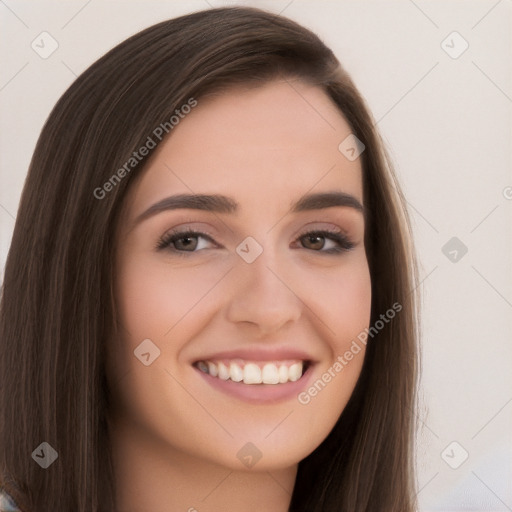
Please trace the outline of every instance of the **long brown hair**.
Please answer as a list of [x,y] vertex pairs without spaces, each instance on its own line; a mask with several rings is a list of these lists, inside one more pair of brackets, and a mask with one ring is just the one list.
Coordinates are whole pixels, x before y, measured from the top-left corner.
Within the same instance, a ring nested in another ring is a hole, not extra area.
[[[82,73],[58,101],[40,134],[24,187],[6,266],[0,308],[0,482],[25,512],[84,512],[115,511],[115,485],[109,447],[107,420],[109,393],[105,370],[105,347],[118,328],[113,294],[115,235],[123,200],[135,177],[145,169],[146,157],[99,199],[93,191],[105,184],[158,127],[191,98],[198,99],[237,84],[258,84],[280,77],[297,78],[322,88],[335,102],[366,149],[361,155],[365,204],[368,209],[365,240],[372,284],[372,326],[395,302],[401,305],[400,313],[368,341],[363,368],[355,390],[334,429],[318,448],[300,463],[289,511],[410,512],[415,509],[413,443],[418,361],[417,347],[416,270],[404,201],[384,147],[366,103],[330,49],[314,33],[283,17],[254,8],[232,7],[197,12],[154,25],[122,42]],[[48,442],[58,453],[58,461],[44,470],[30,456],[40,442]]]

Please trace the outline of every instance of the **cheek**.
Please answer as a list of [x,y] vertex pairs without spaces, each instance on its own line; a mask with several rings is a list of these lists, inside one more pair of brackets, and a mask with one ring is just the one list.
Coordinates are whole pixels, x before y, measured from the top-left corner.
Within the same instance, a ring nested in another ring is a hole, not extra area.
[[310,290],[308,306],[319,316],[325,326],[325,331],[333,357],[336,357],[344,352],[354,338],[368,327],[370,321],[372,296],[371,287],[371,279],[366,259],[360,258],[344,268],[338,269],[319,278],[317,274],[315,279],[307,282],[307,286]]
[[345,350],[347,345],[347,340],[353,339],[369,325],[371,314],[371,283],[369,271],[366,265],[360,265],[362,267],[344,277],[337,290],[331,290],[332,298],[331,307],[330,311],[332,315],[334,328],[333,329],[337,334],[335,344],[338,354]]
[[147,338],[162,339],[198,305],[202,299],[215,284],[221,274],[205,272],[201,269],[192,267],[185,268],[173,267],[149,258],[142,258],[138,260],[134,258],[125,263],[119,270],[119,283],[116,293],[120,320],[132,338]]
[[321,312],[321,319],[325,327],[324,331],[326,344],[329,350],[329,355],[319,366],[315,380],[297,397],[301,415],[308,426],[308,430],[320,439],[328,435],[348,402],[359,377],[364,360],[366,345],[357,337],[369,327],[371,315],[371,279],[366,261],[361,259],[345,271],[339,271],[330,275],[328,279],[317,281],[316,285],[317,292],[308,304],[316,312]]
[[[164,262],[155,261],[154,255],[136,253],[118,260],[115,294],[119,329],[118,334],[108,345],[109,378],[113,384],[123,378],[123,387],[117,389],[120,398],[138,395],[149,375],[153,376],[148,370],[159,368],[176,367],[180,352],[189,339],[193,337],[200,328],[205,314],[201,307],[206,303],[205,297],[218,280],[220,274],[204,272],[197,268],[172,268]],[[147,338],[153,342],[151,356],[159,354],[149,366],[144,366],[135,356],[135,352]],[[131,375],[136,379],[142,379],[128,393],[126,375]],[[163,373],[163,380],[168,381],[169,377]],[[148,388],[156,389],[154,381]]]
[[[108,351],[109,381],[114,395],[112,414],[133,421],[164,439],[171,440],[178,445],[190,429],[193,419],[200,418],[204,411],[190,397],[179,384],[190,369],[182,367],[179,357],[185,345],[200,332],[208,318],[208,294],[226,271],[220,264],[217,272],[208,271],[205,267],[180,266],[175,263],[171,265],[163,261],[157,261],[154,254],[132,252],[129,257],[118,259],[116,287],[115,291],[118,321],[120,328],[118,336],[110,342]],[[141,352],[138,346],[144,346],[151,362],[146,366],[135,355]],[[173,425],[169,426],[168,418],[173,416]],[[175,411],[186,411],[187,414],[177,415]]]

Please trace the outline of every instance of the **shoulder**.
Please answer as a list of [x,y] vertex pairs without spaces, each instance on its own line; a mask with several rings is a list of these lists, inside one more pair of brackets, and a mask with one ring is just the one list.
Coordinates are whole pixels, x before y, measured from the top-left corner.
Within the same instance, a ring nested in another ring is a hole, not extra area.
[[0,488],[0,512],[21,512],[12,498],[4,489]]

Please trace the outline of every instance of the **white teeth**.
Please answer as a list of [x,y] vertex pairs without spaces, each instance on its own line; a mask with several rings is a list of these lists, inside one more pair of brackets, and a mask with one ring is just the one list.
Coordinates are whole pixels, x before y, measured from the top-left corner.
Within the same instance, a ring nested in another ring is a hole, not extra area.
[[288,371],[289,375],[288,377],[290,381],[297,381],[302,375],[302,363],[296,363],[292,365],[291,365]]
[[271,363],[267,364],[263,367],[262,374],[262,379],[263,383],[268,384],[279,384],[279,373],[276,365]]
[[244,376],[244,375],[243,371],[239,365],[235,363],[231,363],[230,366],[229,371],[231,380],[235,382],[239,382],[243,380]]
[[262,371],[257,365],[252,363],[245,364],[243,371],[243,382],[246,384],[258,384],[262,383]]
[[279,374],[279,383],[284,383],[288,381],[288,369],[285,365],[281,365],[279,368],[278,372]]
[[215,363],[211,361],[199,361],[196,366],[201,371],[222,380],[231,380],[235,382],[243,382],[245,384],[281,384],[289,382],[294,382],[300,379],[303,373],[303,362],[301,361],[294,363],[289,366],[285,364],[267,363],[262,368],[254,363],[239,363],[232,362],[227,365],[222,362]]
[[224,365],[221,361],[218,365],[218,378],[220,378],[222,380],[228,380],[230,376],[229,370],[226,365]]
[[213,376],[213,377],[217,377],[218,373],[218,371],[217,367],[214,363],[210,362],[207,362],[209,374]]

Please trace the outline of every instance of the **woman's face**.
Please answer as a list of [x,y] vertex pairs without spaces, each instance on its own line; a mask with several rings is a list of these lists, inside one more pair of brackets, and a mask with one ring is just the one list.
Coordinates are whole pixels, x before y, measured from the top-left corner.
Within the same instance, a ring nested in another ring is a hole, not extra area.
[[[199,102],[173,129],[170,137],[156,149],[147,168],[128,194],[117,243],[116,294],[121,335],[109,348],[109,379],[114,395],[112,418],[168,457],[179,453],[234,469],[266,470],[291,466],[310,454],[331,431],[353,391],[363,363],[364,345],[353,340],[370,325],[371,285],[364,244],[363,189],[360,159],[347,159],[338,148],[352,130],[323,90],[297,81],[275,81],[256,88],[237,89]],[[208,196],[192,200],[189,195]]]

